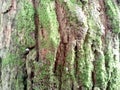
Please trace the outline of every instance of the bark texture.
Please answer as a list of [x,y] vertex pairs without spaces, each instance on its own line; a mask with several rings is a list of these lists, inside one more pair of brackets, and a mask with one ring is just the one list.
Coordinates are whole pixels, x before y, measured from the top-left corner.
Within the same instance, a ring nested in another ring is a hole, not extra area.
[[1,0],[0,3],[0,90],[119,90],[120,88],[120,4],[119,0]]

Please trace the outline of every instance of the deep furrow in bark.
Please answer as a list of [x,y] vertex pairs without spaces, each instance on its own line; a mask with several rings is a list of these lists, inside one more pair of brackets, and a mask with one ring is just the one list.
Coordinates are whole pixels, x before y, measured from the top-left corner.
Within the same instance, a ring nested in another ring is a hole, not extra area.
[[2,58],[0,56],[0,85],[1,83],[1,77],[2,71],[1,73],[2,65]]
[[110,81],[108,81],[107,85],[106,90],[110,90]]
[[65,17],[66,14],[64,8],[59,1],[60,0],[55,0],[55,6],[57,18],[59,25],[60,41],[61,39],[60,43],[59,47],[58,47],[56,55],[56,59],[54,67],[54,71],[55,75],[57,73],[59,73],[59,77],[58,75],[59,81],[59,90],[62,90],[62,83],[63,85],[62,79],[63,75],[63,71],[65,64],[67,50],[68,38],[66,30],[66,28],[67,24],[66,26],[67,21]]
[[75,65],[74,63],[75,71],[75,77],[77,75],[78,67],[78,59],[76,58],[78,58],[77,54],[78,56],[78,51],[77,44],[74,49],[75,53]]
[[56,11],[57,19],[59,24],[59,28],[60,38],[61,39],[60,44],[57,50],[57,52],[55,64],[54,73],[56,70],[58,65],[60,64],[64,66],[65,64],[65,60],[66,56],[67,48],[68,39],[66,31],[66,22],[65,15],[65,11],[63,7],[60,3],[59,0],[57,0],[55,1]]
[[22,68],[24,76],[23,74],[23,82],[24,88],[22,89],[27,90],[28,85],[27,84],[27,80],[28,78],[26,65],[25,63]]
[[95,72],[93,70],[92,75],[92,81],[93,83],[92,90],[94,90],[95,84]]
[[37,10],[37,1],[36,0],[32,0],[33,5],[34,9],[34,20],[35,30],[35,34],[36,46],[35,44],[36,52],[36,61],[39,61],[40,57],[39,50],[39,18]]

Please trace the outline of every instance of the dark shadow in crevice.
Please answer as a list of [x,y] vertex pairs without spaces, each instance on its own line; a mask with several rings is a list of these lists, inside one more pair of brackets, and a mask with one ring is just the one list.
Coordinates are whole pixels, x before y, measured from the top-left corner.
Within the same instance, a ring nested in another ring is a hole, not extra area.
[[1,70],[2,66],[2,58],[0,56],[0,84],[1,82],[1,77],[2,71],[1,73],[2,68]]
[[23,80],[24,90],[27,90],[27,78],[28,78],[26,65],[24,64],[23,68],[23,72],[24,76],[23,74]]
[[37,9],[38,5],[38,4],[37,0],[32,0],[32,2],[34,9],[34,20],[35,30],[34,35],[35,33],[36,46],[35,44],[36,52],[36,59],[34,59],[38,62],[40,57],[39,50],[39,17]]

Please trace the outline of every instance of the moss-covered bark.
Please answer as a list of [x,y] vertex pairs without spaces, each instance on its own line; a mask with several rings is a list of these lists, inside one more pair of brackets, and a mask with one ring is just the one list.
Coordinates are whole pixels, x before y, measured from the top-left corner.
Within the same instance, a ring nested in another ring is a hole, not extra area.
[[2,0],[0,2],[0,56],[0,90],[119,90],[120,88],[120,53],[120,15],[119,2],[114,0],[52,0],[12,0],[8,1]]

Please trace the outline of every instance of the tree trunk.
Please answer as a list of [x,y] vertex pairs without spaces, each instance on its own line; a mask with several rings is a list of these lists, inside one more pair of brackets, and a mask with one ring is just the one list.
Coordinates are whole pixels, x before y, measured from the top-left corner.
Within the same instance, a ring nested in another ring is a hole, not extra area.
[[1,0],[0,3],[0,65],[0,90],[119,90],[120,88],[120,41],[120,11],[119,7],[120,3],[119,0]]

